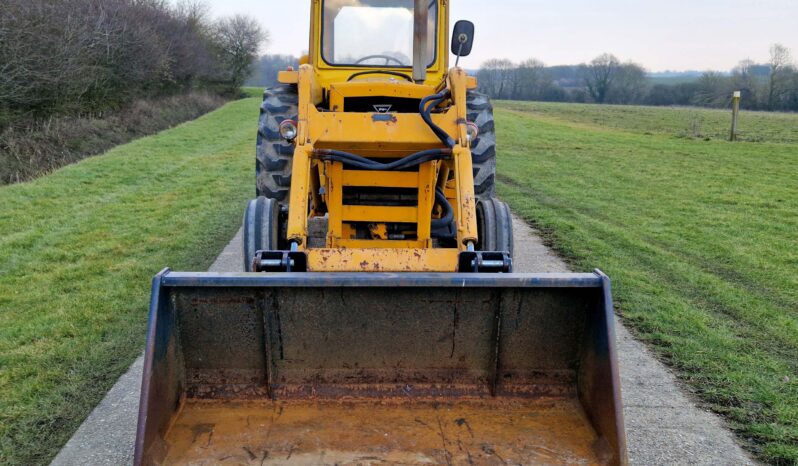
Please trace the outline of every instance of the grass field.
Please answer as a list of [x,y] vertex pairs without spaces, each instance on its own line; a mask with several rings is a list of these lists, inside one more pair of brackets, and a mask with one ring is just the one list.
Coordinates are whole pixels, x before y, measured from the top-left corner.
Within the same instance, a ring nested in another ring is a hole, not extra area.
[[[552,119],[567,122],[573,125],[584,124],[594,130],[599,128],[614,129],[648,135],[666,135],[680,138],[727,141],[730,135],[731,111],[698,108],[674,107],[617,106],[609,105],[545,103],[531,102],[502,102],[501,108],[521,111],[542,119]],[[775,113],[742,111],[739,120],[738,137],[739,141],[798,143],[798,113]]]
[[165,266],[186,270],[205,270],[238,228],[246,199],[254,195],[253,149],[259,98],[236,101],[210,114],[169,131],[119,147],[101,156],[90,158],[32,182],[0,188],[0,464],[46,464],[130,363],[142,352],[151,277]]
[[241,89],[242,97],[255,98],[262,98],[264,89],[259,87],[244,87]]
[[[749,114],[743,122],[749,138],[767,142],[729,143],[721,140],[725,114],[702,110],[612,107],[503,102],[498,104],[500,194],[518,214],[537,226],[553,246],[579,270],[603,269],[613,278],[617,309],[639,338],[649,342],[712,409],[725,415],[735,430],[763,460],[775,464],[798,464],[798,115]],[[710,140],[686,138],[682,134],[693,113],[700,116],[709,130]]]

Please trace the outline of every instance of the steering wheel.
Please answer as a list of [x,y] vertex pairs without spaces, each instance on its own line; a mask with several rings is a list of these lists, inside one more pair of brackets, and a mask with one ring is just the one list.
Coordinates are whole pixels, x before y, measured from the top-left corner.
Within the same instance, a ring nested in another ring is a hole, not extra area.
[[395,62],[400,66],[407,66],[402,62],[398,59],[394,57],[386,55],[370,55],[361,58],[354,63],[357,65],[362,64],[363,62],[374,59],[384,59],[385,61],[384,66],[387,66],[391,61]]

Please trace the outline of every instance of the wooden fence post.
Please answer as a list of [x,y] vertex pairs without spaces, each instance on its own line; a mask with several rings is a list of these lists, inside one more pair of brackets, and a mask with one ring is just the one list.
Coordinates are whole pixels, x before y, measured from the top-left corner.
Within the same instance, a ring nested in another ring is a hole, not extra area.
[[732,121],[730,135],[730,141],[736,141],[737,137],[737,132],[739,111],[741,98],[741,91],[735,91],[733,95],[732,102]]

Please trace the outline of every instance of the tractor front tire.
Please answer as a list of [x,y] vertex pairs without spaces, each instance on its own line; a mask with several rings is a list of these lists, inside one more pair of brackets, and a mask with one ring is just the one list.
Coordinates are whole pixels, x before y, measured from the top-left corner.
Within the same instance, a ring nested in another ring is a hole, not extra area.
[[477,247],[478,251],[507,252],[512,258],[514,248],[513,225],[511,212],[507,204],[494,198],[479,200],[477,206],[477,224],[479,240]]
[[496,158],[496,136],[493,109],[490,99],[487,95],[472,90],[467,92],[467,104],[468,120],[477,125],[479,132],[477,139],[471,143],[472,161],[474,172],[474,187],[477,200],[487,200],[492,198],[495,194]]
[[292,161],[294,150],[294,145],[280,136],[279,125],[285,120],[292,120],[296,121],[298,112],[298,97],[296,85],[278,85],[265,91],[261,107],[256,152],[257,196],[276,200],[281,206],[288,205],[291,180]]
[[280,210],[277,200],[260,197],[249,202],[245,211],[243,222],[243,246],[242,250],[243,270],[247,272],[253,271],[253,261],[257,252],[278,250],[280,229]]

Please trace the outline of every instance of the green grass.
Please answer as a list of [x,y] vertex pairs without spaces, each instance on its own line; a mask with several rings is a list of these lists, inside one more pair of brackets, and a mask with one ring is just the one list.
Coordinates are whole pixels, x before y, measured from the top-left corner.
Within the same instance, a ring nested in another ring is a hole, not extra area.
[[141,139],[31,182],[0,188],[0,464],[46,464],[120,375],[143,350],[151,277],[166,266],[184,270],[205,270],[238,228],[246,199],[254,195],[253,154],[259,99],[239,100],[201,118],[155,136]]
[[[616,129],[649,135],[664,134],[689,139],[715,140],[726,141],[730,136],[731,111],[710,109],[677,107],[616,106],[606,105],[546,103],[536,102],[500,102],[500,108],[520,111],[533,115],[538,119],[545,119],[587,125],[594,129],[601,128]],[[798,113],[774,113],[747,111],[742,110],[739,119],[738,137],[740,141],[755,142],[771,142],[798,143]]]
[[241,91],[244,96],[248,98],[262,98],[264,90],[264,88],[258,87],[241,87]]
[[[730,143],[717,140],[704,141],[680,137],[680,127],[693,110],[507,103],[498,104],[497,125],[499,136],[499,193],[517,213],[543,231],[548,241],[579,270],[603,269],[613,279],[617,310],[639,338],[649,343],[714,411],[724,414],[738,434],[764,461],[775,464],[798,464],[798,139],[798,115],[755,114],[755,126],[771,143]],[[721,120],[712,111],[700,111],[706,121]]]

